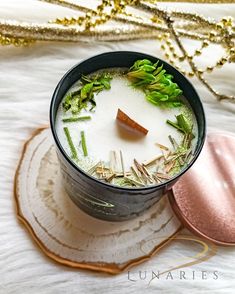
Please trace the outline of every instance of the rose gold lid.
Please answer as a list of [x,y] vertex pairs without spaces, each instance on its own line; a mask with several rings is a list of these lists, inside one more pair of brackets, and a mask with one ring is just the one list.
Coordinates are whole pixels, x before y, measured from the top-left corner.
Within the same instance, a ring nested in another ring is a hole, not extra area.
[[169,196],[172,207],[178,217],[185,226],[194,233],[211,241],[217,244],[224,245],[235,245],[235,137],[228,134],[214,133],[208,135],[202,151],[199,157],[190,170],[186,172],[174,186],[173,191]]

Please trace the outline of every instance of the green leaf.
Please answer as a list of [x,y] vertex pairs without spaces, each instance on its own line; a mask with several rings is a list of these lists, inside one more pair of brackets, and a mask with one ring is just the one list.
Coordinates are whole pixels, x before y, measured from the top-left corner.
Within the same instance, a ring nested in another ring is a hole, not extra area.
[[81,80],[84,84],[86,83],[90,83],[93,81],[91,79],[84,75],[82,75]]
[[82,87],[81,92],[81,98],[83,99],[87,98],[89,94],[93,87],[93,82],[89,83],[88,83]]
[[179,97],[182,93],[182,91],[177,84],[173,82],[173,76],[167,73],[165,69],[163,69],[163,65],[159,66],[159,60],[154,64],[148,60],[145,59],[141,60],[137,60],[134,64],[129,70],[127,76],[130,80],[133,87],[140,88],[145,92],[147,100],[158,106],[167,108],[178,107],[182,105],[182,103]]
[[62,105],[63,105],[64,110],[67,111],[71,108],[71,101],[72,97],[71,93],[68,93],[65,97]]
[[144,60],[137,60],[130,69],[131,70],[135,70],[139,68],[140,66],[145,65],[152,65],[152,62],[147,59],[142,59]]
[[103,73],[99,74],[98,72],[98,74],[91,76],[88,77],[84,75],[82,75],[79,86],[76,90],[66,95],[62,104],[65,111],[66,111],[70,110],[72,114],[79,114],[82,109],[86,109],[90,103],[92,105],[91,110],[95,109],[96,103],[94,99],[94,93],[98,94],[99,92],[105,90],[103,89],[107,89],[107,90],[111,88],[110,81],[111,83],[112,78],[111,74],[107,73]]
[[147,81],[148,82],[152,81],[156,78],[151,74],[146,72],[141,69],[138,69],[138,70],[127,73],[128,78],[129,77],[132,77],[140,79],[143,79]]
[[188,120],[185,116],[186,115],[181,114],[179,115],[176,116],[176,117],[178,125],[184,132],[184,133],[188,134],[186,133],[191,133],[192,127],[192,126]]

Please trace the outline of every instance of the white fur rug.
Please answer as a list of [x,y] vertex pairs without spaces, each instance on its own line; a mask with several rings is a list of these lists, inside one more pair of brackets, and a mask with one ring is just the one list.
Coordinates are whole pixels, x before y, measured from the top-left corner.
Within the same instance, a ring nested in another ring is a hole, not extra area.
[[[48,111],[51,95],[61,76],[74,64],[92,55],[112,50],[132,50],[145,52],[162,57],[157,41],[132,41],[128,42],[85,44],[68,44],[60,43],[48,44],[42,43],[26,48],[0,47],[0,54],[1,69],[0,76],[0,97],[1,101],[0,118],[0,152],[1,156],[0,173],[0,284],[0,294],[65,293],[183,293],[235,293],[235,248],[218,248],[217,254],[207,261],[185,268],[185,279],[180,276],[180,269],[171,272],[172,276],[163,275],[148,285],[153,271],[168,269],[174,264],[185,263],[197,250],[191,241],[175,241],[149,261],[130,270],[129,277],[127,272],[114,276],[73,269],[61,266],[51,261],[43,255],[17,220],[13,203],[13,181],[15,169],[20,155],[23,142],[28,138],[35,128],[44,124],[48,124]],[[0,17],[24,20],[46,20],[59,16],[72,14],[69,10],[34,1],[26,0],[5,1],[0,0]],[[197,89],[203,101],[207,116],[208,130],[218,129],[235,133],[235,106],[227,103],[217,103],[214,97],[194,78],[193,83]],[[235,16],[235,5],[201,5],[179,4],[180,9],[197,11],[217,19],[221,16],[230,15]],[[215,74],[212,79],[218,89],[227,93],[234,94],[234,83],[235,67],[231,65]],[[203,68],[206,63],[212,63],[216,55],[221,53],[212,49],[207,53],[207,57],[201,62]],[[139,280],[138,271],[142,271],[142,279],[146,271],[147,276],[145,280]],[[171,8],[178,5],[172,3]],[[171,4],[161,4],[165,6]]]

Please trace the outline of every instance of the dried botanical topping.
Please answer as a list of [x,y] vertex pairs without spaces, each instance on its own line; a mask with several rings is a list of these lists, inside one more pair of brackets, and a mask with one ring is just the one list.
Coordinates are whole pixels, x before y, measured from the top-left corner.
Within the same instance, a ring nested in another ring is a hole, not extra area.
[[71,157],[76,160],[78,159],[77,152],[72,140],[69,130],[67,127],[64,127],[64,132],[69,146],[71,153]]
[[80,84],[79,88],[67,94],[63,102],[63,109],[66,111],[70,110],[73,114],[79,114],[82,109],[86,109],[90,106],[90,111],[96,107],[96,103],[94,99],[94,93],[98,94],[100,92],[104,90],[109,90],[111,87],[110,83],[112,79],[111,75],[107,73],[102,73],[90,77],[84,76],[81,77]]
[[169,151],[169,148],[159,143],[155,143],[156,147],[157,146],[162,150]]
[[163,155],[161,154],[149,160],[143,162],[143,166],[148,167],[146,166],[150,166],[156,163],[156,161],[157,161],[163,157]]
[[131,83],[134,87],[142,89],[145,93],[146,99],[152,103],[157,106],[168,108],[177,107],[183,105],[179,97],[182,93],[182,91],[177,84],[173,82],[173,76],[169,74],[163,69],[163,65],[159,66],[159,61],[154,63],[147,59],[137,60],[134,64],[129,70],[126,76],[130,79]]
[[73,122],[81,121],[90,120],[91,118],[91,116],[82,116],[78,117],[71,117],[62,119],[62,121],[66,123]]
[[148,130],[129,117],[129,116],[122,111],[123,110],[118,109],[117,115],[116,118],[119,122],[127,127],[127,128],[139,133],[141,133],[147,136]]
[[144,187],[145,185],[141,182],[135,180],[131,178],[125,177],[124,178],[125,180],[134,186]]
[[193,126],[190,122],[186,117],[184,114],[180,114],[176,116],[176,122],[173,122],[169,120],[166,121],[167,123],[185,134],[191,134],[192,132]]
[[86,145],[85,132],[83,131],[81,131],[81,142],[83,153],[84,156],[88,156],[87,146]]
[[124,161],[122,152],[120,149],[120,157],[121,163],[122,171],[124,178],[126,176],[125,169]]

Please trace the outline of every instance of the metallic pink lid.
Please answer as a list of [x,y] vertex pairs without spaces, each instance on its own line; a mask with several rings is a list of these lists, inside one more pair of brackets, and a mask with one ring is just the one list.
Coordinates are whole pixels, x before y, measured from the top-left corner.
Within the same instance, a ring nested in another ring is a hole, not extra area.
[[198,159],[188,172],[185,173],[173,187],[173,193],[170,193],[169,198],[172,205],[173,209],[183,224],[190,230],[196,234],[209,240],[221,245],[235,245],[235,137],[228,134],[214,133],[208,135],[202,151]]

